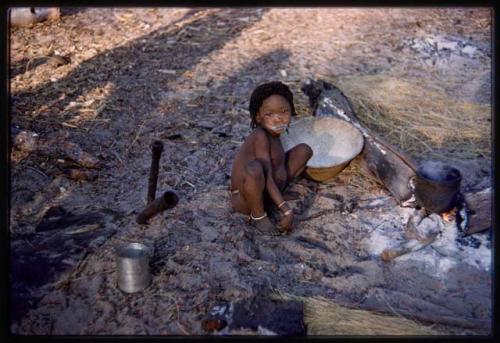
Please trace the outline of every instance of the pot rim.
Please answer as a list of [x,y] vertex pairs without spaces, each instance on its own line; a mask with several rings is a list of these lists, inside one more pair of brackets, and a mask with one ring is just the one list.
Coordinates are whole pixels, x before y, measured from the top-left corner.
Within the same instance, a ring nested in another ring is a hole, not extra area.
[[460,170],[457,168],[452,166],[448,166],[452,169],[450,169],[450,173],[455,172],[457,176],[451,180],[437,180],[427,177],[426,173],[422,173],[422,167],[417,168],[416,172],[415,173],[417,179],[425,180],[426,181],[431,183],[440,184],[449,184],[461,181],[462,177]]

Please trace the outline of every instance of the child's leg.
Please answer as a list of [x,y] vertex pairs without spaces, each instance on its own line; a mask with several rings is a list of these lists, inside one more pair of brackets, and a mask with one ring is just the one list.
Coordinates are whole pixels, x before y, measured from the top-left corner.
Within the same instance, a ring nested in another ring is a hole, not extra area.
[[265,188],[265,174],[262,165],[259,161],[253,160],[248,163],[243,170],[244,174],[242,183],[238,187],[238,193],[232,195],[233,207],[236,211],[247,215],[251,214],[255,217],[262,216],[264,213],[263,197]]
[[285,160],[287,172],[287,181],[289,182],[295,177],[301,174],[305,170],[308,160],[312,157],[313,153],[312,149],[307,144],[301,143],[286,152],[286,156]]
[[259,220],[255,220],[256,225],[259,230],[271,233],[275,228],[274,226],[268,218],[264,208],[263,200],[266,180],[263,166],[259,161],[253,160],[246,165],[244,169],[244,176],[243,181],[239,188],[238,187],[239,192],[232,195],[232,203],[235,210],[244,214],[250,215]]
[[250,214],[256,217],[260,217],[265,214],[263,203],[263,196],[266,181],[263,166],[259,161],[253,160],[246,165],[244,170],[245,174],[242,187],[240,190],[246,204],[250,211]]

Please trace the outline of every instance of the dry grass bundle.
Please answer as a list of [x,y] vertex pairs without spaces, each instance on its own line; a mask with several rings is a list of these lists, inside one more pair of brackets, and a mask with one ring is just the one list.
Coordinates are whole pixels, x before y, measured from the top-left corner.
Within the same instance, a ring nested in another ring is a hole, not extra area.
[[366,125],[385,137],[391,142],[410,154],[418,154],[446,148],[462,153],[463,157],[474,157],[478,154],[490,156],[491,152],[490,134],[491,130],[491,106],[481,105],[463,101],[458,101],[447,96],[444,91],[436,87],[428,88],[391,76],[380,74],[355,77],[347,77],[336,80],[336,83],[351,101],[360,118]]
[[352,309],[339,305],[325,298],[319,296],[315,297],[301,297],[275,291],[274,297],[289,300],[297,300],[303,302],[304,306],[304,322],[307,327],[307,334],[310,335],[415,335],[421,336],[426,335],[439,335],[440,333],[429,327],[404,318],[378,314],[369,311]]
[[296,101],[294,105],[295,105],[295,109],[296,113],[300,116],[310,116],[312,115],[312,111],[309,105],[310,104],[308,104],[304,102],[300,102]]
[[361,163],[361,155],[359,155],[350,162],[346,168],[342,170],[334,180],[345,180],[345,183],[358,188],[364,191],[364,192],[373,194],[378,192],[381,188],[385,187],[382,182],[369,171],[366,166]]

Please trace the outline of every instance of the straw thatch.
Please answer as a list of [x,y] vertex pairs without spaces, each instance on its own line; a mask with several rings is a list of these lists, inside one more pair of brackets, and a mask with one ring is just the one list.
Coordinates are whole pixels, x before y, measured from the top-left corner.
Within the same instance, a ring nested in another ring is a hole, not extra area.
[[304,297],[296,296],[280,292],[275,292],[274,296],[281,299],[302,301],[304,305],[304,322],[307,327],[307,335],[314,335],[406,335],[420,336],[429,335],[437,335],[440,333],[429,327],[405,318],[380,314],[368,311],[348,308],[337,304],[323,297],[318,296],[312,297]]
[[361,120],[367,125],[396,145],[410,154],[431,153],[442,148],[453,149],[455,155],[460,154],[462,158],[473,157],[478,154],[490,156],[491,152],[490,140],[491,118],[491,106],[477,104],[452,98],[445,93],[443,89],[422,85],[402,79],[382,74],[340,78],[334,81],[351,101]]

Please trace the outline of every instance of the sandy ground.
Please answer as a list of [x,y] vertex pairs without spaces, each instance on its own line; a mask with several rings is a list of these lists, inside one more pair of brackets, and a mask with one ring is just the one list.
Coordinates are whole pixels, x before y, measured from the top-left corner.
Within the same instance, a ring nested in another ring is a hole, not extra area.
[[[491,98],[491,18],[488,9],[470,9],[253,8],[65,9],[60,20],[12,30],[10,43],[11,89],[11,133],[29,129],[44,138],[62,132],[102,162],[94,181],[73,181],[62,175],[62,168],[76,166],[64,156],[29,154],[13,149],[11,156],[11,246],[12,262],[11,331],[17,334],[86,334],[167,335],[204,334],[199,322],[216,300],[232,301],[252,295],[258,284],[303,296],[321,295],[340,303],[420,320],[430,313],[444,320],[434,322],[444,333],[483,334],[491,330],[490,234],[476,234],[478,243],[449,241],[455,251],[438,254],[432,247],[385,265],[378,256],[382,248],[400,239],[402,228],[412,210],[399,207],[386,190],[367,181],[356,167],[356,160],[333,181],[320,185],[300,179],[288,192],[297,195],[296,212],[307,209],[310,215],[329,208],[329,213],[299,223],[290,236],[272,238],[256,234],[242,216],[230,212],[227,192],[232,158],[249,129],[248,99],[252,89],[260,83],[276,79],[287,83],[294,91],[298,115],[311,115],[307,97],[300,92],[300,82],[308,78],[331,80],[344,76],[384,73],[447,90],[449,96],[487,105]],[[128,295],[117,289],[114,246],[125,241],[140,241],[154,248],[152,285],[144,291]],[[150,160],[149,144],[157,138],[164,142],[157,194],[171,188],[179,194],[180,203],[141,227],[134,219],[145,203]],[[74,233],[75,226],[42,232],[35,230],[48,207],[59,206],[75,215],[89,216],[86,225],[99,224],[86,232]],[[460,160],[468,188],[490,183],[491,152],[472,167]],[[57,66],[45,62],[53,53],[68,57],[69,63]],[[442,157],[453,160],[453,153],[444,149]]]

